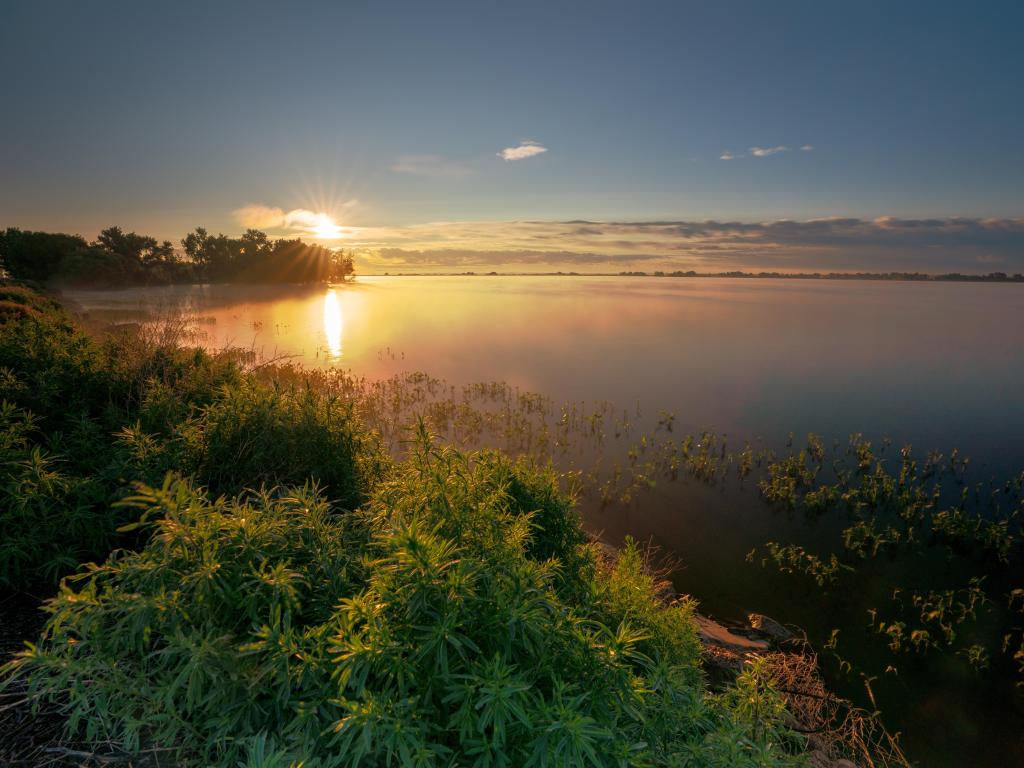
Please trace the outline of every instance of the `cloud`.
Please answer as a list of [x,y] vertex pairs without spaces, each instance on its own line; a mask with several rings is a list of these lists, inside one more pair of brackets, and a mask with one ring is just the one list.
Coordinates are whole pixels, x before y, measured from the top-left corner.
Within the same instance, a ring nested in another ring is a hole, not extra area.
[[404,155],[397,158],[390,168],[395,173],[424,176],[456,178],[469,175],[473,172],[471,168],[455,161],[451,161],[437,155]]
[[330,222],[330,217],[324,213],[319,213],[306,209],[294,209],[284,214],[283,224],[284,228],[306,231],[312,230],[320,226],[326,222]]
[[499,250],[451,249],[411,250],[396,248],[385,248],[377,251],[376,256],[379,261],[394,266],[437,267],[496,267],[510,264],[560,266],[627,265],[661,258],[660,254],[628,254],[622,255],[575,251],[508,249]]
[[[785,152],[790,151],[789,147],[781,145],[770,147],[750,147],[749,152],[751,157],[765,157]],[[718,159],[727,161],[739,159],[746,157],[746,155],[734,153],[732,150],[724,150]],[[798,148],[802,151],[807,152],[814,150],[813,145],[805,144]]]
[[[300,208],[284,211],[283,208],[251,203],[233,211],[232,216],[242,227],[273,231],[285,231],[291,234],[313,234],[315,230],[321,229],[326,225],[333,225],[333,217],[329,213]],[[332,207],[341,210],[350,210],[360,205],[357,200],[353,199]]]
[[285,213],[281,208],[255,204],[249,204],[231,212],[233,216],[243,227],[262,229],[278,228],[284,224]]
[[598,271],[635,265],[643,269],[723,271],[738,269],[753,271],[864,271],[979,272],[996,265],[1005,272],[1024,272],[1024,219],[937,218],[927,219],[833,217],[805,220],[780,220],[756,222],[705,220],[619,221],[526,221],[444,222],[392,228],[351,228],[346,239],[368,271],[375,269],[479,267],[516,269],[544,263],[551,271],[562,265],[576,269]]
[[519,160],[535,156],[548,151],[547,148],[534,141],[524,140],[518,146],[505,148],[498,153],[500,157],[507,161]]

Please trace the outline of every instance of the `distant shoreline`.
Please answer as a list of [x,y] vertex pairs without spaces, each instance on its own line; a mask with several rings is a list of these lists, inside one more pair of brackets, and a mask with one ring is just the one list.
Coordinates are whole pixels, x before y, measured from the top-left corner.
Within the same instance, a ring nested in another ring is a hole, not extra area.
[[973,275],[957,273],[936,274],[916,273],[815,273],[739,272],[699,273],[694,271],[654,272],[631,271],[614,273],[610,272],[593,273],[589,272],[502,272],[492,271],[486,272],[465,271],[461,272],[403,272],[365,273],[362,277],[459,277],[463,276],[488,277],[646,277],[673,278],[714,278],[816,280],[845,280],[909,282],[972,282],[995,283],[1024,283],[1024,274],[1017,273],[1012,275],[998,272],[981,275]]

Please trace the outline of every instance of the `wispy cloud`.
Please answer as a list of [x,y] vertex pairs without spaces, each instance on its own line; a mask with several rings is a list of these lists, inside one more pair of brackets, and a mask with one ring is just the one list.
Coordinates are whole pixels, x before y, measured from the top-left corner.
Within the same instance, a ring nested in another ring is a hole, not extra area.
[[498,155],[507,161],[519,160],[535,156],[547,152],[547,148],[537,142],[529,140],[525,140],[515,147],[508,147],[501,150]]
[[459,162],[446,159],[438,155],[404,155],[397,158],[390,168],[395,173],[424,176],[456,178],[469,175],[473,172],[471,168]]
[[886,217],[871,219],[834,217],[800,221],[780,220],[759,222],[666,220],[660,221],[536,221],[446,222],[391,228],[352,228],[347,234],[348,247],[355,248],[366,270],[471,268],[478,267],[515,269],[543,265],[552,270],[562,268],[601,270],[629,268],[630,263],[642,269],[725,271],[735,269],[758,271],[871,271],[974,272],[996,268],[1009,272],[1024,272],[1024,219],[957,218],[905,219]]
[[[790,147],[783,145],[767,147],[754,146],[749,148],[749,156],[754,157],[766,157],[777,154],[790,151]],[[728,161],[735,160],[747,157],[747,155],[735,153],[731,150],[724,150],[718,159]],[[805,144],[799,147],[800,151],[809,152],[814,150],[814,146],[809,144]]]

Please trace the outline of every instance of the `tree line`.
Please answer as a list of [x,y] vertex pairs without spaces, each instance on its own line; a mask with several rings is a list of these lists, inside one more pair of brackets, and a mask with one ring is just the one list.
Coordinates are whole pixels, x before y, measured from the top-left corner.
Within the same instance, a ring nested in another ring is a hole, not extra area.
[[93,243],[78,235],[27,231],[12,227],[0,232],[0,264],[13,278],[78,287],[108,287],[206,282],[302,283],[343,281],[354,275],[352,252],[337,251],[298,239],[272,239],[264,232],[251,228],[238,238],[222,234],[212,235],[204,228],[197,228],[182,239],[180,250],[169,241],[125,231],[115,226],[103,230]]
[[1011,275],[1004,272],[993,272],[985,274],[972,274],[952,273],[936,274],[899,272],[877,273],[870,272],[840,273],[835,272],[825,273],[816,272],[808,273],[755,272],[734,271],[710,273],[691,271],[659,271],[650,272],[640,271],[620,271],[618,276],[643,277],[698,277],[727,278],[766,278],[832,280],[870,280],[915,281],[984,282],[1024,282],[1024,274],[1016,273]]

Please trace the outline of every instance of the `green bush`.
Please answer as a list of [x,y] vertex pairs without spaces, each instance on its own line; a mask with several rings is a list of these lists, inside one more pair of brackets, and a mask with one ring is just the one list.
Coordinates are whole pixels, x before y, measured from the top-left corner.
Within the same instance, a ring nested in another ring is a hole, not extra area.
[[[770,691],[753,678],[732,698],[707,694],[697,671],[697,650],[688,604],[665,606],[650,591],[635,545],[610,569],[602,569],[584,544],[549,535],[554,516],[570,509],[547,475],[495,455],[471,456],[423,443],[412,459],[394,468],[359,511],[340,513],[310,487],[211,501],[183,480],[143,489],[131,500],[153,533],[139,553],[122,552],[68,580],[47,608],[52,614],[42,639],[6,667],[9,678],[27,680],[29,695],[63,705],[72,731],[134,751],[146,747],[171,748],[182,765],[437,766],[775,766],[793,763]],[[557,577],[572,562],[592,564],[568,580]],[[523,505],[525,486],[547,507]]]
[[[41,298],[37,301],[27,300],[19,303],[31,309],[30,313],[0,317],[0,368],[6,372],[13,385],[4,392],[6,398],[31,411],[42,419],[40,426],[57,431],[64,429],[67,419],[86,413],[92,416],[99,415],[108,402],[103,384],[106,377],[103,356],[99,347],[93,340],[76,329],[69,315],[61,308],[49,305]],[[10,287],[4,287],[4,293],[17,295]]]
[[345,508],[352,509],[361,504],[374,480],[381,472],[386,460],[374,440],[360,425],[350,401],[322,395],[309,387],[276,387],[243,380],[239,385],[222,388],[217,398],[183,429],[185,444],[184,468],[199,483],[209,488],[214,494],[231,493],[264,485],[295,485],[312,479]]
[[36,425],[32,416],[6,401],[0,401],[0,586],[43,580],[56,581],[58,576],[75,569],[85,558],[105,553],[111,546],[118,520],[117,512],[108,506],[102,487],[93,479],[67,473],[60,458],[33,444],[31,438]]
[[361,428],[350,403],[318,394],[308,387],[277,388],[257,382],[232,353],[214,354],[181,346],[183,323],[116,329],[96,337],[86,334],[57,302],[23,285],[0,285],[0,299],[27,310],[14,316],[0,313],[0,387],[6,404],[0,414],[7,455],[0,468],[0,585],[26,586],[36,581],[54,581],[87,559],[103,558],[119,541],[115,528],[126,519],[111,506],[136,481],[159,483],[167,471],[193,473],[195,481],[218,493],[236,493],[244,488],[318,481],[331,497],[350,509],[362,503],[385,462],[373,436]]

